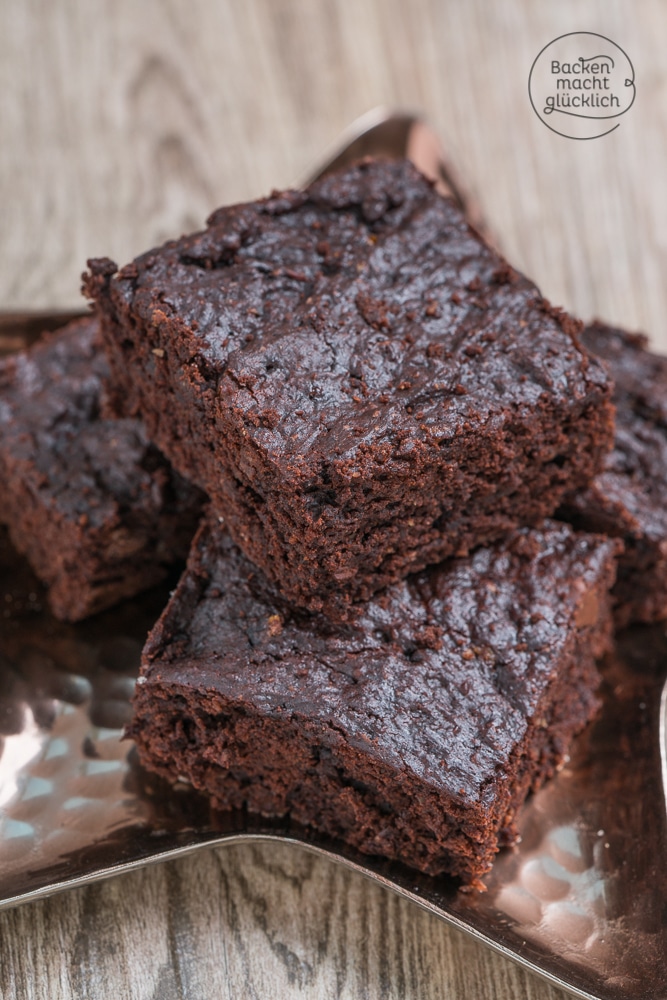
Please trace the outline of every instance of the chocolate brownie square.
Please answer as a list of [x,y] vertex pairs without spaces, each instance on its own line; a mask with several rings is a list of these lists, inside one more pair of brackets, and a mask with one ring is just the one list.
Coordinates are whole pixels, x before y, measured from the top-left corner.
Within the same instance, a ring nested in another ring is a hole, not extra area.
[[13,544],[27,557],[37,575],[49,587],[49,603],[56,617],[74,622],[162,581],[173,561],[185,558],[200,515],[202,495],[172,470],[166,460],[148,440],[142,425],[137,419],[110,420],[100,418],[100,397],[108,369],[99,338],[99,324],[95,318],[85,318],[47,336],[25,351],[0,361],[0,522],[7,524]]
[[144,766],[173,781],[183,778],[212,797],[217,808],[243,807],[267,816],[286,816],[344,841],[363,852],[394,858],[428,873],[448,872],[478,887],[501,843],[513,839],[515,814],[525,797],[558,769],[571,741],[595,711],[598,676],[594,660],[608,645],[611,623],[609,589],[614,582],[616,542],[575,532],[564,523],[517,531],[503,542],[414,575],[372,600],[354,622],[335,624],[323,616],[293,610],[237,548],[226,531],[213,519],[204,521],[194,541],[187,569],[145,647],[130,731]]
[[605,468],[586,489],[567,499],[560,514],[582,529],[605,533],[624,540],[624,551],[619,558],[618,580],[614,590],[616,620],[619,627],[635,621],[649,622],[667,617],[667,406],[667,359],[647,350],[648,339],[595,321],[581,335],[587,347],[605,362],[615,383],[616,432],[614,449],[605,460]]
[[578,343],[578,322],[546,304],[533,284],[517,273],[470,228],[455,201],[440,196],[409,162],[365,161],[300,190],[214,212],[205,231],[166,244],[119,271],[107,259],[92,261],[84,285],[104,315],[103,332],[120,401],[145,419],[149,434],[182,474],[204,488],[239,546],[296,604],[344,619],[351,604],[431,563],[499,537],[518,525],[536,523],[556,509],[565,491],[584,486],[599,469],[613,438],[611,387],[603,367]]

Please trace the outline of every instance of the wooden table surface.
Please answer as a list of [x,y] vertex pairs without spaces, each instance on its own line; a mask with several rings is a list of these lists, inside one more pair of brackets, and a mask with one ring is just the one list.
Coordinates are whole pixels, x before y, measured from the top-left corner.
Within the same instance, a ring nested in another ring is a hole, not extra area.
[[[79,278],[88,256],[108,255],[121,262],[168,237],[200,226],[211,208],[294,182],[355,116],[379,104],[425,110],[478,197],[510,261],[531,275],[549,298],[588,319],[593,315],[646,331],[667,350],[667,60],[667,7],[662,0],[562,0],[558,3],[521,0],[147,0],[4,0],[0,7],[0,190],[3,194],[0,251],[0,309],[69,307],[79,302]],[[149,868],[0,915],[0,989],[2,998],[282,998],[286,997],[555,999],[565,995],[362,877],[294,848],[236,845]],[[543,45],[564,32],[599,31],[622,45],[635,64],[637,100],[613,134],[589,142],[555,136],[537,119],[528,101],[527,80],[531,63]]]

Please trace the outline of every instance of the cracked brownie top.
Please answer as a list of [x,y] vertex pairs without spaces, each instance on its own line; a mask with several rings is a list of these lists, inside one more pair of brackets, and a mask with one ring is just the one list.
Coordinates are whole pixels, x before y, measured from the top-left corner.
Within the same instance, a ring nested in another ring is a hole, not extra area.
[[[163,346],[154,350],[156,366],[173,350],[182,364],[195,363],[210,403],[223,396],[242,418],[249,437],[278,458],[282,453],[297,465],[316,450],[353,463],[371,444],[378,460],[401,461],[396,439],[401,438],[406,456],[415,442],[443,446],[460,431],[509,420],[517,409],[535,407],[544,395],[567,409],[606,389],[606,372],[579,346],[577,321],[549,306],[532,283],[516,272],[470,228],[456,203],[439,195],[408,161],[364,162],[318,182],[305,191],[287,191],[256,202],[220,209],[211,216],[206,230],[151,251],[119,271],[112,283],[119,315],[129,308],[137,321],[166,330]],[[92,271],[114,273],[113,262],[95,260]]]

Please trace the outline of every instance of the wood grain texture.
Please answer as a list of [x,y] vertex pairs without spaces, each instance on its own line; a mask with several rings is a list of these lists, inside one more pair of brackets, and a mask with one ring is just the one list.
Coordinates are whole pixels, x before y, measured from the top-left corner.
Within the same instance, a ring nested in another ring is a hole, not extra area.
[[5,1000],[68,1000],[73,997],[100,1000],[266,1000],[328,998],[343,1000],[512,1000],[566,1000],[564,994],[498,956],[406,901],[340,866],[286,845],[237,845],[199,852],[180,861],[161,864],[0,915],[3,959],[0,964],[0,996]]
[[[667,351],[667,197],[663,180],[667,173],[667,7],[662,0],[570,0],[537,4],[530,0],[318,0],[96,0],[4,0],[0,6],[0,187],[3,213],[0,246],[0,308],[71,307],[79,303],[79,277],[88,256],[106,254],[121,262],[169,236],[200,226],[212,207],[292,183],[353,118],[377,104],[424,109],[475,190],[511,261],[534,277],[549,297],[586,318],[595,315],[647,331]],[[194,998],[225,997],[462,998],[482,1000],[552,1000],[564,996],[415,907],[350,872],[293,848],[264,846],[212,850],[0,915],[0,995],[4,998]],[[622,44],[635,64],[638,101],[615,134],[592,142],[574,142],[552,134],[535,118],[527,97],[527,75],[537,51],[558,34],[575,30],[599,31]]]
[[[378,104],[425,109],[476,189],[511,260],[532,275],[550,298],[588,318],[594,314],[649,331],[667,348],[664,277],[667,267],[667,197],[662,180],[667,171],[667,79],[663,55],[667,18],[663,0],[593,0],[535,4],[528,0],[410,0],[319,0],[188,0],[98,0],[94,5],[83,0],[4,0],[0,10],[0,188],[3,193],[3,238],[0,242],[0,302],[5,308],[76,303],[80,273],[88,256],[105,253],[121,262],[161,240],[201,224],[211,207],[291,183],[352,118]],[[635,61],[638,99],[619,129],[603,140],[578,143],[550,133],[536,118],[527,98],[527,74],[538,50],[558,34],[579,29],[602,31],[623,45]]]

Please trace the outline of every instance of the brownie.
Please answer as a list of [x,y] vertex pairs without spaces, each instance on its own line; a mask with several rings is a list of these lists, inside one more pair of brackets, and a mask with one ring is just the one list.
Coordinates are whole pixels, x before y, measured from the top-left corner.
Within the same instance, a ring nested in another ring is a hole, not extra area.
[[363,852],[394,858],[428,873],[448,872],[478,887],[500,844],[514,836],[513,817],[528,793],[552,775],[564,758],[572,737],[595,712],[598,677],[594,661],[608,645],[611,621],[609,591],[615,577],[615,541],[575,532],[564,523],[517,531],[503,542],[415,574],[373,599],[353,622],[335,624],[322,615],[293,610],[237,548],[223,527],[205,519],[194,541],[187,570],[145,646],[130,730],[143,765],[172,780],[185,779],[211,796],[217,808],[242,807],[267,816],[285,816],[343,840]]
[[598,470],[613,440],[611,386],[601,363],[590,358],[577,339],[578,323],[546,302],[533,284],[517,273],[469,227],[457,203],[439,195],[408,161],[362,161],[303,190],[275,193],[267,199],[215,211],[206,230],[163,245],[120,270],[108,259],[92,260],[83,286],[104,314],[103,332],[117,390],[116,404],[144,417],[150,436],[180,471],[207,491],[238,545],[295,604],[345,619],[349,605],[427,565],[499,537],[518,525],[536,523],[556,509],[565,491],[585,485]]
[[138,419],[111,420],[100,417],[100,399],[108,368],[99,340],[99,324],[95,318],[85,318],[47,336],[25,351],[0,361],[0,521],[8,525],[12,542],[27,557],[37,575],[48,585],[50,606],[58,618],[75,622],[161,581],[174,561],[185,558],[201,512],[201,494],[171,469],[167,461],[149,441]]
[[619,558],[618,580],[614,591],[616,620],[619,627],[636,621],[649,622],[667,617],[667,406],[667,359],[647,350],[648,339],[595,321],[584,330],[583,342],[605,362],[615,383],[616,431],[614,448],[605,461],[605,467],[588,488],[567,499],[560,514],[582,529],[605,533],[623,539],[624,551]]

